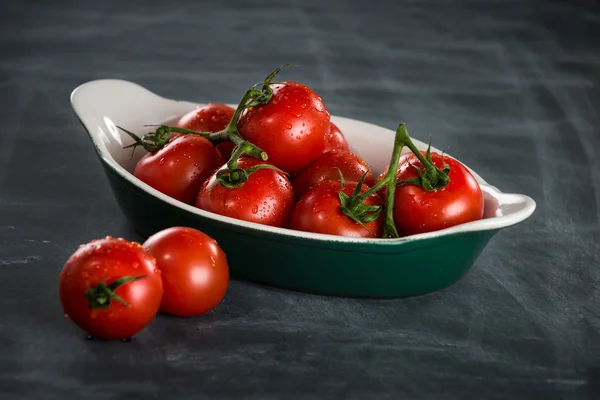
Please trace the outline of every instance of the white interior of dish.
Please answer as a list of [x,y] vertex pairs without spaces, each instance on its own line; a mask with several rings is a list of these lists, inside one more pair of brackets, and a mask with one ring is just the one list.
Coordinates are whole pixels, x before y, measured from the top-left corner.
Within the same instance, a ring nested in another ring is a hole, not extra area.
[[[485,196],[485,214],[484,219],[438,231],[396,239],[360,239],[296,231],[291,229],[275,228],[230,218],[214,214],[183,203],[161,193],[134,177],[132,172],[137,162],[144,154],[144,149],[137,148],[132,159],[132,149],[122,149],[133,140],[115,126],[121,126],[135,133],[142,134],[153,130],[143,125],[158,124],[174,120],[195,107],[195,103],[165,99],[134,83],[121,80],[99,80],[86,83],[75,89],[71,96],[71,102],[75,112],[87,130],[100,156],[118,173],[137,186],[168,203],[194,213],[225,222],[251,228],[311,239],[347,242],[369,242],[386,243],[427,238],[460,232],[498,229],[518,223],[531,215],[536,207],[535,202],[526,195],[503,193],[489,184],[475,172],[471,170],[480,184]],[[379,174],[389,161],[394,140],[394,131],[368,123],[332,115],[332,120],[344,133],[350,145],[373,169],[375,174]],[[423,150],[428,147],[425,143],[413,139],[417,147]]]

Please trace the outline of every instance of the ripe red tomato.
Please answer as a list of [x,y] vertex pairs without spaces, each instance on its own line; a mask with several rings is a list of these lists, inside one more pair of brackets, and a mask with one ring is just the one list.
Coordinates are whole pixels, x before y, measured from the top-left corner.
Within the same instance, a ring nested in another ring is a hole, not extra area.
[[[218,214],[251,222],[278,227],[287,227],[295,200],[292,186],[286,176],[281,172],[271,169],[260,169],[250,174],[248,180],[236,188],[226,188],[216,181],[216,173],[211,176],[203,186],[198,195],[196,202],[196,207]],[[245,169],[258,164],[265,164],[260,160],[248,157],[241,157],[238,162],[238,166]]]
[[[429,192],[414,184],[406,184],[398,186],[395,193],[394,206],[394,220],[398,233],[402,236],[435,231],[456,225],[482,219],[484,210],[484,198],[479,185],[473,176],[463,164],[449,157],[445,157],[436,152],[432,154],[432,161],[441,170],[445,161],[450,167],[449,177],[451,182],[445,187]],[[418,173],[410,163],[422,169],[423,167],[414,154],[410,153],[402,157],[398,170],[398,181],[419,177]]]
[[330,123],[330,129],[328,134],[326,140],[325,152],[332,151],[341,150],[350,151],[350,148],[345,136],[341,131],[334,123]]
[[[175,126],[200,132],[208,132],[215,133],[225,129],[234,116],[235,109],[224,104],[216,104],[210,103],[206,105],[200,105],[180,118]],[[224,160],[228,160],[235,146],[231,141],[218,143],[216,146]],[[172,132],[171,136],[174,137],[180,135]]]
[[285,82],[270,85],[273,91],[273,96],[269,103],[246,110],[238,122],[238,129],[242,137],[264,150],[268,155],[270,163],[291,174],[301,170],[323,153],[325,147],[326,137],[329,131],[330,116],[321,98],[307,86],[297,82]]
[[182,135],[173,139],[164,147],[154,153],[148,153],[141,158],[134,171],[135,176],[157,190],[169,196],[186,203],[193,204],[199,190],[206,179],[219,167],[223,164],[223,159],[214,146],[205,138],[193,135]]
[[161,231],[149,237],[143,245],[145,250],[156,259],[156,263],[161,272],[163,282],[164,294],[160,308],[160,312],[182,317],[197,316],[205,313],[216,307],[224,297],[227,290],[229,279],[229,270],[226,256],[215,240],[201,231],[186,227],[173,227]]
[[[381,237],[383,228],[384,217],[383,212],[376,220],[364,224],[367,229],[342,213],[339,192],[342,184],[340,180],[326,180],[313,187],[302,197],[293,210],[290,228],[302,231],[343,236],[368,238]],[[382,206],[382,202],[377,194],[371,194],[364,203],[370,205]],[[348,197],[357,186],[357,182],[346,182],[343,191]],[[363,193],[370,188],[364,184],[360,191]]]
[[331,151],[325,153],[307,167],[297,174],[293,181],[293,185],[297,200],[313,186],[325,180],[340,180],[340,170],[345,180],[350,181],[358,181],[367,172],[364,182],[369,187],[373,186],[374,182],[373,175],[368,165],[358,156],[348,151]]
[[[59,293],[64,313],[80,328],[95,337],[108,340],[126,339],[138,333],[148,325],[158,312],[163,293],[163,287],[160,274],[152,257],[147,254],[138,243],[108,237],[81,246],[68,260],[64,266],[59,279]],[[128,277],[132,279],[114,288],[119,282]]]

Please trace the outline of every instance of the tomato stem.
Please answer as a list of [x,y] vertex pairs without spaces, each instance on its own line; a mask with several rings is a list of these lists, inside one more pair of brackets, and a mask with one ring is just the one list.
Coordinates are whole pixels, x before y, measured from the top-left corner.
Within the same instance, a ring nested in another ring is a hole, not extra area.
[[372,235],[374,234],[368,228],[365,223],[371,222],[377,219],[381,213],[381,207],[379,206],[364,204],[361,202],[356,204],[354,201],[361,192],[362,186],[367,175],[368,171],[361,176],[354,190],[350,196],[344,193],[345,181],[343,174],[339,168],[336,168],[340,176],[341,185],[338,194],[340,202],[340,208],[341,212],[360,225]]
[[410,138],[404,123],[400,123],[397,128],[394,143],[391,161],[386,175],[378,183],[368,190],[361,194],[353,195],[349,201],[349,208],[356,207],[364,202],[370,196],[384,187],[387,187],[387,191],[385,209],[385,216],[383,234],[384,238],[399,236],[393,220],[393,206],[397,177],[397,170],[402,151],[407,142]]
[[94,309],[102,308],[103,309],[108,309],[112,300],[117,301],[126,306],[129,307],[128,303],[115,293],[115,290],[119,287],[127,283],[145,278],[147,276],[143,275],[141,276],[124,276],[114,281],[110,284],[106,285],[105,281],[99,283],[92,288],[86,289],[84,293],[86,298],[88,299],[88,304],[89,308]]

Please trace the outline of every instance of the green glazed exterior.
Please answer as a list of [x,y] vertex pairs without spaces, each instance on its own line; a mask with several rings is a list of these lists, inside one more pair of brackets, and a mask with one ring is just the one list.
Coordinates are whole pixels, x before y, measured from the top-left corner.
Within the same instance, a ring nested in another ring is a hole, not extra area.
[[426,239],[378,245],[318,240],[283,235],[234,225],[200,216],[169,204],[137,187],[118,173],[99,156],[120,208],[139,234],[147,237],[160,230],[174,226],[187,226],[201,230],[215,239],[226,253],[231,276],[281,288],[319,294],[352,297],[403,297],[433,292],[449,286],[457,281],[468,271],[489,241],[499,230],[493,230],[459,233]]

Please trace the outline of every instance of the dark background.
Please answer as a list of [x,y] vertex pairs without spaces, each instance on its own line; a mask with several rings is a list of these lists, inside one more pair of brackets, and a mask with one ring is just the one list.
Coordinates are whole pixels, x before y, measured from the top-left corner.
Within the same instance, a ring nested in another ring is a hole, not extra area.
[[[591,399],[600,393],[600,167],[600,87],[600,15],[594,1],[358,1],[337,0],[180,2],[106,1],[2,1],[0,12],[0,399],[86,398],[302,399],[306,398],[385,399],[415,398],[448,399]],[[300,65],[285,72],[285,78],[304,81],[321,94],[331,112],[392,128],[403,120],[414,137],[426,141],[430,132],[436,146],[448,150],[502,190],[529,194],[539,206],[532,218],[496,235],[467,276],[450,288],[434,294],[409,299],[367,300],[320,297],[233,281],[224,302],[210,314],[194,319],[158,318],[129,344],[85,341],[83,333],[63,317],[57,294],[57,278],[64,262],[79,244],[108,234],[142,241],[126,222],[115,202],[89,139],[70,108],[69,95],[77,85],[100,77],[132,80],[164,96],[200,102],[237,102],[245,88],[285,61]]]

